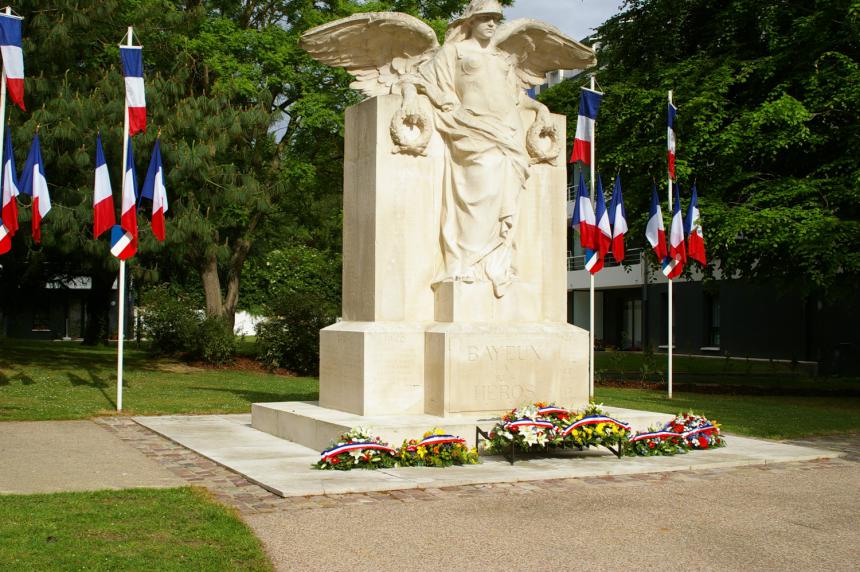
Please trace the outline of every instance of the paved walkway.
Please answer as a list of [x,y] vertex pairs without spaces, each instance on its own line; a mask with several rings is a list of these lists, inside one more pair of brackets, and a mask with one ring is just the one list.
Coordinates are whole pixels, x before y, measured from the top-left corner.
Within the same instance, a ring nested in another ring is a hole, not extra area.
[[[127,449],[171,476],[174,482],[204,486],[225,504],[235,507],[262,540],[277,569],[369,570],[397,566],[420,570],[537,570],[553,566],[637,570],[665,569],[702,570],[852,570],[860,557],[860,470],[860,435],[807,439],[794,443],[843,451],[847,458],[692,471],[476,485],[328,496],[282,498],[123,417],[107,417],[90,422],[57,422],[62,428],[81,423],[102,432],[112,451]],[[4,461],[0,475],[10,474]],[[40,423],[25,424],[30,431]]]
[[135,448],[128,447],[89,421],[48,421],[44,422],[0,422],[0,493],[33,493],[150,487],[173,487],[185,485],[184,481],[168,468],[143,454]]

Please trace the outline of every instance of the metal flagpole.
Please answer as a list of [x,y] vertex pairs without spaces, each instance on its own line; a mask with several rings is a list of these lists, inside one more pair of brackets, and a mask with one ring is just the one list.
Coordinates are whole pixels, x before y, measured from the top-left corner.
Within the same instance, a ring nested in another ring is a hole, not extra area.
[[[117,398],[116,403],[118,412],[122,412],[123,366],[124,334],[125,292],[125,260],[120,260],[118,292],[118,342],[117,365]],[[125,188],[125,181],[127,169],[127,162],[128,150],[127,148],[130,128],[129,119],[128,101],[126,97],[124,108],[124,120],[121,188],[123,193]],[[127,34],[127,46],[132,47],[133,27],[129,26]]]
[[[672,400],[673,368],[673,279],[669,278],[668,281],[668,398]],[[669,212],[671,216],[674,216],[672,202],[673,198],[672,185],[672,178],[667,166],[668,182]],[[673,102],[673,92],[669,89],[668,96],[668,102],[671,106]],[[671,222],[670,224],[670,243],[671,241]]]
[[[0,76],[0,145],[3,145],[5,150],[5,129],[6,121],[5,117],[6,113],[7,91],[7,87],[5,65]],[[5,16],[12,16],[12,11],[10,6],[7,6],[4,11]]]
[[[589,351],[589,400],[593,402],[594,396],[594,357],[595,335],[595,275],[589,271]],[[595,164],[596,148],[596,119],[595,125],[591,135],[590,158],[590,199],[593,206],[595,199],[595,178],[596,168]],[[590,78],[590,87],[592,91],[596,91],[596,79],[593,73]]]

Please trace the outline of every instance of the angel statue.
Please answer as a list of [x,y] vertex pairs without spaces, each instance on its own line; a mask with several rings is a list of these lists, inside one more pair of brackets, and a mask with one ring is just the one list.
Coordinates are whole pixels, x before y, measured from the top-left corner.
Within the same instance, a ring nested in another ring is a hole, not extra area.
[[[441,48],[433,30],[421,21],[403,13],[362,13],[311,29],[302,36],[301,46],[321,63],[344,68],[357,79],[350,85],[370,97],[392,93],[403,95],[402,107],[392,120],[391,134],[399,152],[422,155],[435,127],[442,137],[447,148],[440,234],[443,266],[434,283],[449,281],[490,282],[498,298],[516,278],[514,263],[514,237],[517,225],[519,195],[524,189],[532,165],[556,160],[560,144],[547,107],[528,96],[525,89],[544,83],[546,72],[561,69],[583,69],[595,63],[593,50],[566,37],[552,25],[524,18],[501,24],[502,10],[498,0],[472,0],[462,16],[450,23]],[[523,123],[523,116],[533,118],[528,130]]]

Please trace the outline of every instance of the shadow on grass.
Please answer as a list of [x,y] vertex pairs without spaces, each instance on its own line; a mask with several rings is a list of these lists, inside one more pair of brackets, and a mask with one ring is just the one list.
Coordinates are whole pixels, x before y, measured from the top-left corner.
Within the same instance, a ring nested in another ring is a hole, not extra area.
[[9,379],[12,381],[20,381],[24,385],[33,385],[36,383],[34,379],[28,375],[23,372],[19,372],[15,374]]
[[91,380],[87,380],[77,374],[69,372],[67,375],[71,384],[77,387],[90,387],[98,390],[102,394],[106,401],[111,404],[112,408],[116,409],[116,403],[105,389],[108,387],[108,382],[96,376],[93,372],[89,372]]
[[301,390],[286,393],[257,391],[251,390],[234,389],[219,387],[206,387],[200,386],[188,388],[194,390],[202,390],[232,394],[241,399],[250,403],[293,401],[314,401],[318,400],[318,391],[311,390],[302,392]]
[[[0,363],[0,367],[6,368],[15,367],[38,367],[53,368],[60,363],[65,367],[79,369],[110,369],[116,362],[116,346],[84,346],[79,342],[55,342],[7,339],[0,342],[4,358]],[[145,371],[158,371],[158,362],[149,358],[143,350],[133,350],[127,347],[125,357],[126,366]]]

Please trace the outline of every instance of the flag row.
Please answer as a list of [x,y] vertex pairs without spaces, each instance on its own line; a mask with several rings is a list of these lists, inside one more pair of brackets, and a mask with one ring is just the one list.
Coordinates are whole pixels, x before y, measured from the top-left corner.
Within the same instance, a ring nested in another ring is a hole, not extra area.
[[[93,237],[97,238],[111,229],[111,252],[123,261],[136,254],[138,242],[137,213],[143,198],[152,201],[151,225],[154,236],[163,242],[165,236],[165,216],[168,206],[160,148],[160,137],[156,140],[145,181],[139,194],[134,164],[132,137],[146,130],[146,102],[143,72],[142,47],[132,45],[132,29],[128,28],[127,44],[119,46],[125,89],[124,135],[122,193],[119,225],[116,224],[115,209],[112,190],[100,134],[97,136],[93,207]],[[21,178],[17,178],[10,134],[6,128],[2,158],[2,172],[0,176],[0,194],[2,198],[2,221],[0,225],[0,255],[11,250],[11,239],[18,230],[18,210],[17,199],[19,192],[32,196],[32,238],[37,243],[41,243],[41,222],[52,208],[37,128]],[[0,89],[0,116],[5,105],[6,90],[12,100],[24,112],[24,66],[22,46],[22,20],[8,9],[0,15],[0,54],[2,58],[4,83]],[[0,134],[6,125],[0,124]]]
[[[42,240],[42,222],[52,207],[42,154],[39,133],[35,134],[25,165],[19,178],[17,174],[10,133],[7,128],[2,156],[2,172],[0,176],[0,193],[2,197],[2,211],[0,215],[0,254],[6,254],[11,248],[11,239],[19,230],[18,195],[23,194],[32,197],[31,236],[37,244]],[[130,242],[120,258],[125,259],[135,254],[137,246],[137,212],[144,198],[152,202],[151,223],[153,235],[160,241],[165,240],[165,214],[168,208],[164,171],[160,149],[160,139],[156,140],[143,186],[138,190],[131,139],[129,136],[126,147],[127,157],[122,195],[121,226],[130,236]],[[96,143],[96,157],[93,206],[93,237],[97,238],[116,224],[112,187],[99,134]]]
[[[706,254],[696,184],[692,185],[691,198],[686,217],[682,219],[680,196],[675,174],[676,140],[674,126],[678,110],[669,99],[667,118],[667,171],[674,197],[668,242],[666,236],[662,213],[655,185],[652,191],[651,203],[645,236],[661,264],[664,275],[671,280],[680,276],[689,257],[706,266]],[[609,208],[606,207],[601,176],[597,174],[594,205],[586,188],[584,176],[580,173],[571,225],[579,230],[581,245],[585,251],[585,268],[594,275],[603,268],[605,259],[609,251],[620,265],[624,258],[624,237],[628,230],[627,218],[622,195],[620,175],[616,177]],[[603,94],[597,91],[582,87],[576,131],[570,163],[578,162],[584,165],[593,165],[595,152],[594,143],[596,122]]]

